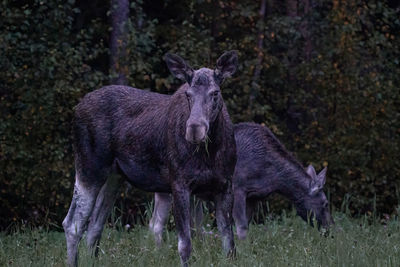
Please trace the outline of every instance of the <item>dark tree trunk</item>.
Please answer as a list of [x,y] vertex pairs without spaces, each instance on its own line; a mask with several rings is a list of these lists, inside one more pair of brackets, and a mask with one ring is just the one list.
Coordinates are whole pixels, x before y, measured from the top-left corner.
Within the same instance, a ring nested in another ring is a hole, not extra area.
[[[298,51],[296,45],[293,41],[289,41],[288,60],[287,65],[288,63],[288,82],[291,88],[296,88],[297,84],[295,72],[295,68],[297,63],[297,59]],[[287,121],[286,121],[288,129],[292,132],[298,132],[299,117],[299,113],[294,104],[292,95],[289,95],[287,101],[286,114],[287,112]],[[286,0],[286,12],[287,16],[293,19],[298,16],[298,0]]]
[[211,1],[211,5],[210,6],[212,7],[211,16],[210,30],[212,38],[211,42],[209,43],[210,47],[210,55],[208,61],[211,62],[211,57],[212,53],[216,51],[217,43],[216,44],[217,32],[217,19],[216,10],[218,14],[218,2],[216,1]]
[[308,61],[311,59],[312,45],[311,36],[309,28],[309,25],[306,18],[309,16],[310,8],[310,0],[302,0],[303,15],[302,13],[303,20],[302,24],[300,26],[300,31],[304,38],[305,39],[304,52],[305,59]]
[[251,107],[259,91],[259,87],[260,87],[258,83],[262,67],[263,53],[264,30],[264,22],[266,10],[267,0],[261,0],[261,4],[259,13],[259,17],[257,37],[257,60],[254,73],[252,82],[251,87],[250,97],[249,101],[250,101],[249,106]]
[[[290,81],[294,81],[294,76],[293,71],[297,57],[297,52],[296,45],[291,41],[289,41],[289,49],[288,54],[289,62],[289,79]],[[286,8],[287,16],[288,16],[293,19],[298,16],[297,4],[298,4],[297,0],[286,0]]]
[[273,14],[274,4],[274,0],[267,0],[266,9],[266,14],[265,12],[266,17],[268,17]]
[[286,0],[286,11],[288,16],[293,18],[297,16],[297,0]]
[[111,16],[112,28],[110,40],[110,63],[111,73],[116,76],[110,81],[114,84],[125,85],[127,84],[128,68],[128,64],[126,60],[127,29],[127,24],[129,16],[129,0],[111,0]]

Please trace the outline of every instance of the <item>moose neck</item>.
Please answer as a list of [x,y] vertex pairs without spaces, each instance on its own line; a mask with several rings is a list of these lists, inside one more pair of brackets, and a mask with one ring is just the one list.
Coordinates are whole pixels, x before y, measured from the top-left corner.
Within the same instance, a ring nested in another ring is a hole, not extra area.
[[227,123],[223,115],[223,109],[222,106],[219,112],[214,121],[210,123],[209,136],[211,141],[220,141],[220,139],[223,139],[224,129],[226,123]]
[[280,176],[277,187],[278,189],[277,191],[289,199],[294,203],[298,203],[308,195],[310,179],[304,169],[300,166],[288,166],[290,167],[285,167]]

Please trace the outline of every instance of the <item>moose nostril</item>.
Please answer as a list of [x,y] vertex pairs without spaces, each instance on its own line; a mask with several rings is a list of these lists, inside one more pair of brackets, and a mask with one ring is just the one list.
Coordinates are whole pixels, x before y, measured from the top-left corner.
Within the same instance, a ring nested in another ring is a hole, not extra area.
[[189,124],[189,128],[190,127],[194,129],[201,127],[201,124],[199,123],[193,123]]
[[208,129],[207,124],[203,123],[200,121],[195,121],[197,122],[187,123],[186,134],[186,140],[193,143],[196,143],[204,141],[206,134]]
[[189,127],[193,129],[197,129],[203,127],[206,129],[206,133],[208,130],[208,124],[203,120],[199,120],[201,121],[192,122],[188,122],[187,126],[189,129]]

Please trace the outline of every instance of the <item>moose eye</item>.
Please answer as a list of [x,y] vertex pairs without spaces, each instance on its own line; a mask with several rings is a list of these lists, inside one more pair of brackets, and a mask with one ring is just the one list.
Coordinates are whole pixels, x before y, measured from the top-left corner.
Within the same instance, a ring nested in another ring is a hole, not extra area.
[[213,98],[214,102],[215,101],[218,99],[219,98],[217,98],[220,92],[221,91],[215,90],[217,91],[213,91],[208,94]]

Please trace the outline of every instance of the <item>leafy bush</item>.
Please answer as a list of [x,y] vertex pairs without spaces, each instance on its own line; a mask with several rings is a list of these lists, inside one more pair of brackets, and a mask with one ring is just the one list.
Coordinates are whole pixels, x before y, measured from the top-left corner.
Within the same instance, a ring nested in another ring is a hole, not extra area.
[[[304,164],[313,163],[318,169],[328,165],[328,190],[334,206],[340,206],[345,198],[350,198],[353,213],[370,211],[393,212],[398,204],[400,131],[400,69],[399,10],[384,1],[314,1],[308,13],[302,5],[298,5],[297,16],[288,16],[285,4],[269,0],[264,20],[259,18],[259,5],[252,1],[139,1],[132,1],[127,47],[128,79],[130,86],[171,94],[180,85],[168,72],[162,58],[165,52],[173,51],[187,59],[193,67],[212,66],[223,50],[236,49],[240,54],[239,73],[223,86],[223,94],[234,122],[253,121],[266,124]],[[81,9],[82,3],[37,0],[20,4],[0,1],[0,111],[2,115],[0,126],[0,207],[1,212],[0,227],[7,227],[12,221],[60,224],[68,208],[72,192],[74,172],[70,130],[73,108],[84,94],[109,83],[108,54],[109,23],[107,17],[108,1],[98,0]],[[136,191],[132,194],[125,191],[118,203],[132,220],[150,196]],[[259,77],[254,73],[258,66],[261,70]],[[257,44],[261,35],[262,47]]]

